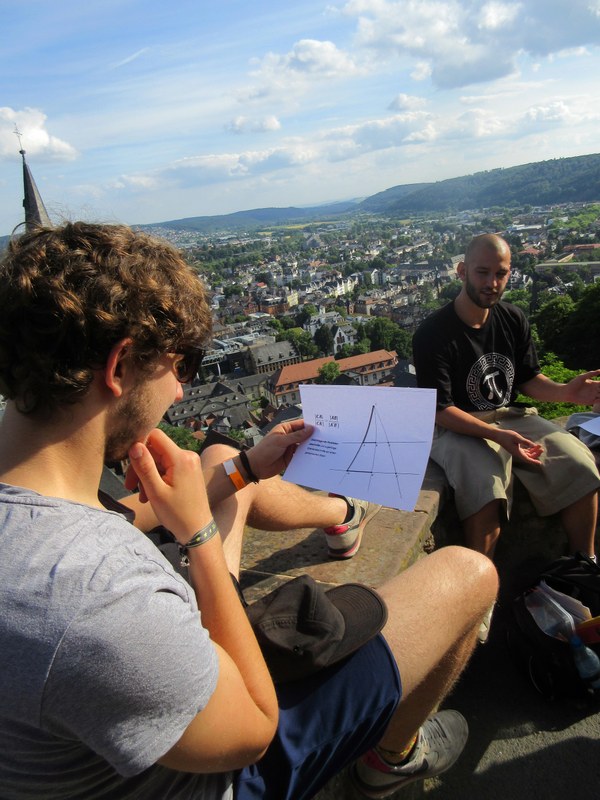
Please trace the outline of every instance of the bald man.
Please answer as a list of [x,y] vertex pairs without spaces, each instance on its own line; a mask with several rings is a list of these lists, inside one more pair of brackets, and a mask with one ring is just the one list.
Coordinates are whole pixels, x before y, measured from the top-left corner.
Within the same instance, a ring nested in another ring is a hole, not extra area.
[[499,534],[502,515],[509,515],[511,500],[511,477],[513,472],[525,486],[539,515],[546,516],[560,512],[571,552],[580,551],[593,556],[600,478],[590,451],[574,437],[538,415],[536,409],[515,402],[519,391],[540,401],[571,402],[589,406],[600,400],[600,370],[585,373],[562,385],[542,375],[527,318],[520,309],[501,300],[510,275],[511,259],[509,245],[500,236],[485,234],[473,238],[456,270],[463,286],[456,299],[428,317],[417,330],[413,339],[414,359],[419,386],[437,389],[436,428],[430,457],[443,468],[453,490],[467,545],[492,558]]

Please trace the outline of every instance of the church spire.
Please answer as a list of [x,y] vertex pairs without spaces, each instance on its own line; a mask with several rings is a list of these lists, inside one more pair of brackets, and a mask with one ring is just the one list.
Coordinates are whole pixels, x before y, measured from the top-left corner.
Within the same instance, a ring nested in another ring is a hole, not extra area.
[[28,232],[39,226],[52,227],[49,217],[30,170],[25,159],[26,151],[23,149],[21,139],[22,134],[15,125],[15,133],[18,137],[23,164],[23,172],[24,194],[23,206],[25,211],[25,229]]

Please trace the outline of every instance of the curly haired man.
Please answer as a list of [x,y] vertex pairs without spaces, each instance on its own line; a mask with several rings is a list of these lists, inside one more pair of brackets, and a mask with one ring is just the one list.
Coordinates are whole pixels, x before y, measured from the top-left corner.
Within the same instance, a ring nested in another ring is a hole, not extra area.
[[[381,634],[317,672],[275,685],[234,584],[246,519],[274,530],[310,525],[328,528],[341,524],[348,512],[343,498],[311,494],[278,478],[297,446],[312,434],[300,421],[279,426],[241,459],[237,452],[221,445],[208,448],[202,458],[181,450],[155,427],[196,369],[211,326],[203,285],[173,246],[125,227],[70,223],[56,229],[41,229],[12,242],[0,267],[0,390],[7,400],[0,438],[0,782],[3,798],[237,798],[309,798],[346,765],[357,760],[353,779],[368,797],[384,797],[409,782],[438,774],[453,764],[466,742],[467,722],[455,711],[431,712],[448,692],[472,652],[478,626],[498,587],[490,560],[465,548],[446,548],[428,557],[378,590],[390,613]],[[98,494],[104,460],[129,457],[127,486],[136,491],[124,506]],[[160,522],[187,552],[190,582],[184,580],[143,533]],[[359,610],[347,621],[360,625]]]

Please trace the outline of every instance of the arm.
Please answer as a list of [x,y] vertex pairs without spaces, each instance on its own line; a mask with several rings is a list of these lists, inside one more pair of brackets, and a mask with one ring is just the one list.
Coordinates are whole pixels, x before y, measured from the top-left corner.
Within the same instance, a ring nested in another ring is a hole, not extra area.
[[536,466],[540,465],[539,458],[542,452],[541,446],[525,438],[515,431],[509,430],[504,430],[489,424],[468,413],[454,406],[449,406],[438,411],[436,415],[436,424],[462,435],[484,438],[497,443],[509,452],[511,456],[521,462]]
[[[217,772],[239,768],[257,760],[269,744],[276,730],[278,710],[273,684],[251,627],[233,586],[222,551],[221,538],[217,535],[200,546],[189,550],[191,580],[202,616],[202,621],[217,649],[220,667],[217,686],[206,707],[196,715],[177,743],[158,761],[169,768],[192,772]],[[185,543],[211,519],[200,460],[196,454],[180,450],[162,431],[154,430],[145,445],[137,442],[130,450],[131,467],[135,480],[129,475],[129,485],[137,480],[160,522],[172,532],[180,543]]]
[[[287,467],[298,445],[308,439],[312,434],[314,429],[310,426],[305,425],[303,420],[299,419],[286,423],[279,424],[270,431],[258,444],[246,451],[250,466],[255,476],[260,479],[266,479],[277,475]],[[204,476],[208,495],[211,506],[216,505],[236,491],[221,465],[214,467],[205,469]],[[233,460],[242,475],[247,475],[238,455],[234,456]]]
[[[246,452],[253,473],[261,480],[278,474],[287,467],[298,445],[312,435],[313,427],[304,425],[303,420],[295,420],[288,423],[282,423],[274,428],[256,445]],[[214,506],[235,492],[235,488],[221,466],[205,468],[203,474],[210,505]],[[123,498],[119,502],[135,512],[134,525],[146,533],[161,524],[151,503],[144,502],[143,490],[138,494],[133,494]],[[248,477],[238,455],[233,460],[240,474]],[[137,483],[136,479],[130,475],[126,481],[127,488],[134,489]]]
[[592,405],[600,400],[600,381],[593,379],[600,376],[600,370],[594,370],[578,375],[567,383],[557,383],[540,373],[530,380],[520,386],[521,391],[528,396],[540,401],[563,402],[569,402],[584,405]]

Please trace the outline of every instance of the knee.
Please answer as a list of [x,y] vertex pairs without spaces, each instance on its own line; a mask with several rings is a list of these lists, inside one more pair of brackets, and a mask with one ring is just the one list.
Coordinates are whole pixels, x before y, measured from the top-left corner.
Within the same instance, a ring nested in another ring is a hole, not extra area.
[[447,546],[431,555],[439,554],[440,558],[446,559],[446,573],[459,583],[464,591],[473,599],[478,598],[486,609],[495,600],[498,591],[499,583],[497,571],[491,559],[481,553],[466,547],[456,546]]
[[214,444],[205,448],[202,452],[200,457],[203,467],[211,467],[222,463],[238,454],[239,451],[234,447],[224,444]]

